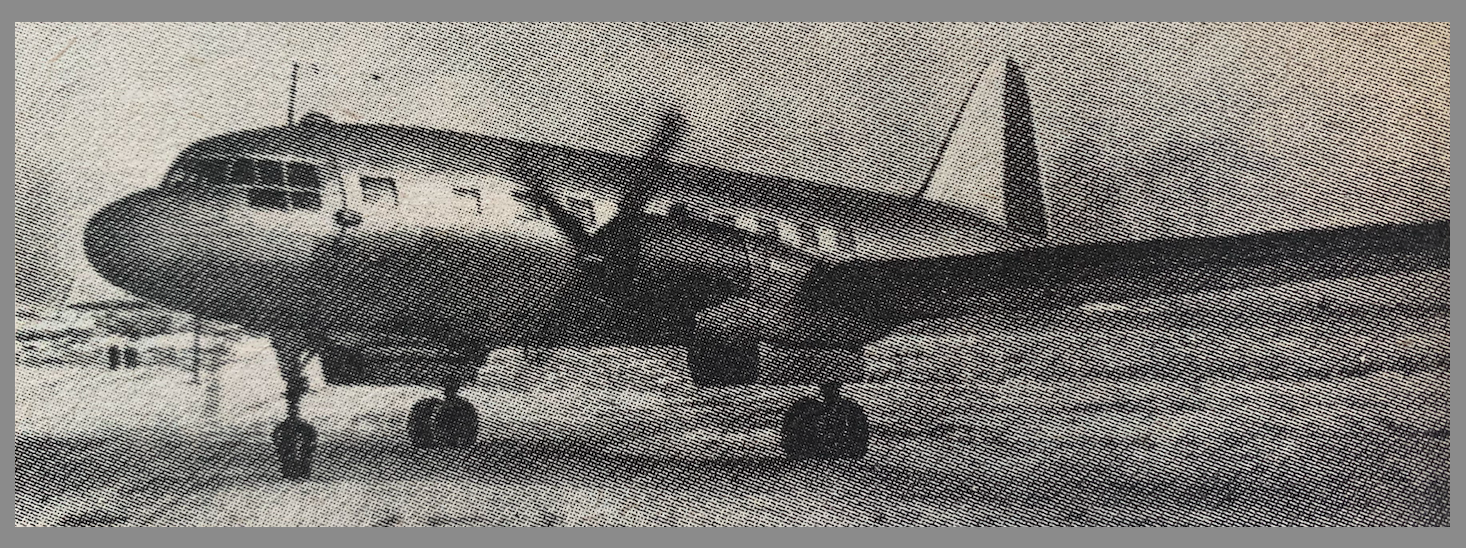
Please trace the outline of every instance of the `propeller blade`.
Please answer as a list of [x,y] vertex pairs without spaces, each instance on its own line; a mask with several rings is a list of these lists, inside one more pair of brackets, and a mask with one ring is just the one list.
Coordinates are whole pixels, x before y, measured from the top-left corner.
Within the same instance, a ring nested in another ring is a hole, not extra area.
[[656,189],[668,162],[667,158],[680,144],[686,129],[685,119],[678,110],[667,110],[661,117],[657,130],[643,153],[644,162],[630,176],[625,193],[618,204],[618,211],[595,236],[590,233],[590,228],[583,225],[578,217],[567,210],[547,189],[543,177],[531,174],[528,181],[528,194],[525,199],[541,207],[578,252],[585,267],[602,264],[609,256],[614,255],[636,237],[636,219]]
[[544,189],[543,182],[539,177],[535,177],[530,181],[528,199],[540,206],[571,243],[580,254],[589,253],[591,237],[587,229],[576,216],[568,211]]
[[686,130],[686,121],[682,114],[677,109],[670,109],[663,112],[659,121],[657,130],[643,155],[644,157],[663,161],[681,142]]
[[687,124],[684,117],[679,110],[669,109],[662,114],[656,131],[643,153],[644,163],[638,171],[634,173],[618,208],[617,219],[625,215],[633,215],[640,212],[657,189],[657,185],[669,163],[667,159],[681,143],[686,133]]

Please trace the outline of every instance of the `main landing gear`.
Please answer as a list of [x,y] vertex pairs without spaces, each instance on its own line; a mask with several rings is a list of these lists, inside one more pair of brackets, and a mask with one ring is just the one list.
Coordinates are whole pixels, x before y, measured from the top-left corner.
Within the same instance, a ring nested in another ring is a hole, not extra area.
[[454,448],[471,446],[476,442],[478,434],[478,414],[473,404],[458,395],[462,382],[457,379],[451,379],[445,382],[443,398],[424,398],[414,405],[408,417],[408,433],[412,444],[418,448],[447,447]]
[[820,398],[803,397],[793,403],[786,412],[781,431],[781,446],[789,457],[795,459],[860,459],[867,453],[869,437],[869,426],[866,413],[860,405],[850,399],[840,396],[840,383],[828,383],[820,387]]
[[318,435],[316,429],[300,417],[300,405],[302,397],[309,389],[309,383],[304,374],[304,364],[308,356],[307,343],[303,340],[277,336],[271,343],[275,346],[281,374],[286,384],[287,418],[272,431],[272,439],[283,476],[288,479],[305,479],[310,477],[312,460],[317,446]]
[[[313,457],[317,449],[318,435],[316,428],[301,418],[301,401],[310,388],[304,369],[312,349],[320,348],[323,343],[298,334],[286,334],[273,336],[270,343],[275,347],[279,368],[286,385],[287,416],[272,432],[271,437],[283,477],[290,479],[308,479],[311,475]],[[417,447],[466,447],[474,444],[478,436],[478,414],[474,406],[458,394],[464,380],[458,375],[450,375],[444,384],[444,398],[425,398],[414,405],[409,416],[407,428],[412,444]],[[454,371],[470,371],[478,356],[471,348],[461,348],[454,362],[457,366]]]

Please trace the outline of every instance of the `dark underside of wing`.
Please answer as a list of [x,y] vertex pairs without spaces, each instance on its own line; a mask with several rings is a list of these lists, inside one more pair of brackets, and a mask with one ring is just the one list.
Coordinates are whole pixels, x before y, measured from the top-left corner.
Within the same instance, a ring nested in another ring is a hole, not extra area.
[[1094,302],[1113,302],[1187,293],[1290,284],[1320,280],[1437,269],[1448,267],[1448,220],[1422,223],[1378,225],[1231,236],[1057,246],[978,255],[875,262],[852,262],[832,266],[806,285],[805,296],[820,305],[893,321],[953,316],[1000,310],[1030,310],[1074,306]]

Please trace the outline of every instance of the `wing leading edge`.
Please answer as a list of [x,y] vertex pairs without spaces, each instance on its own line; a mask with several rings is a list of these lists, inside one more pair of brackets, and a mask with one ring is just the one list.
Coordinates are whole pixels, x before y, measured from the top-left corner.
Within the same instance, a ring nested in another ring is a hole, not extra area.
[[861,261],[833,265],[810,281],[804,295],[823,306],[851,309],[891,322],[954,316],[1000,310],[1029,310],[1075,306],[1092,302],[1112,302],[1178,294],[1287,284],[1329,279],[1437,269],[1448,267],[1448,221],[1378,225],[1231,236],[1056,246],[977,255],[877,262]]

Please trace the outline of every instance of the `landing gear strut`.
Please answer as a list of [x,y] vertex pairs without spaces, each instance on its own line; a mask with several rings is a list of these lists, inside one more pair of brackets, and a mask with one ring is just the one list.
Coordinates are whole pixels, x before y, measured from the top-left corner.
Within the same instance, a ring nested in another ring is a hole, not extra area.
[[317,446],[318,435],[316,429],[300,417],[300,405],[302,397],[309,389],[309,383],[303,372],[305,361],[307,357],[307,345],[303,340],[286,337],[277,337],[271,341],[275,347],[282,376],[286,382],[287,418],[272,431],[272,439],[283,477],[290,479],[306,479],[310,477],[312,459]]
[[444,398],[424,398],[414,405],[408,417],[408,434],[413,445],[420,448],[443,447],[470,447],[477,441],[478,431],[478,414],[473,404],[458,395],[462,382],[458,379],[449,379],[444,384]]
[[852,400],[840,396],[840,383],[827,383],[820,387],[821,398],[803,397],[793,403],[785,414],[781,435],[781,446],[789,457],[795,459],[858,459],[864,457],[868,449],[869,429],[867,416],[862,407]]

